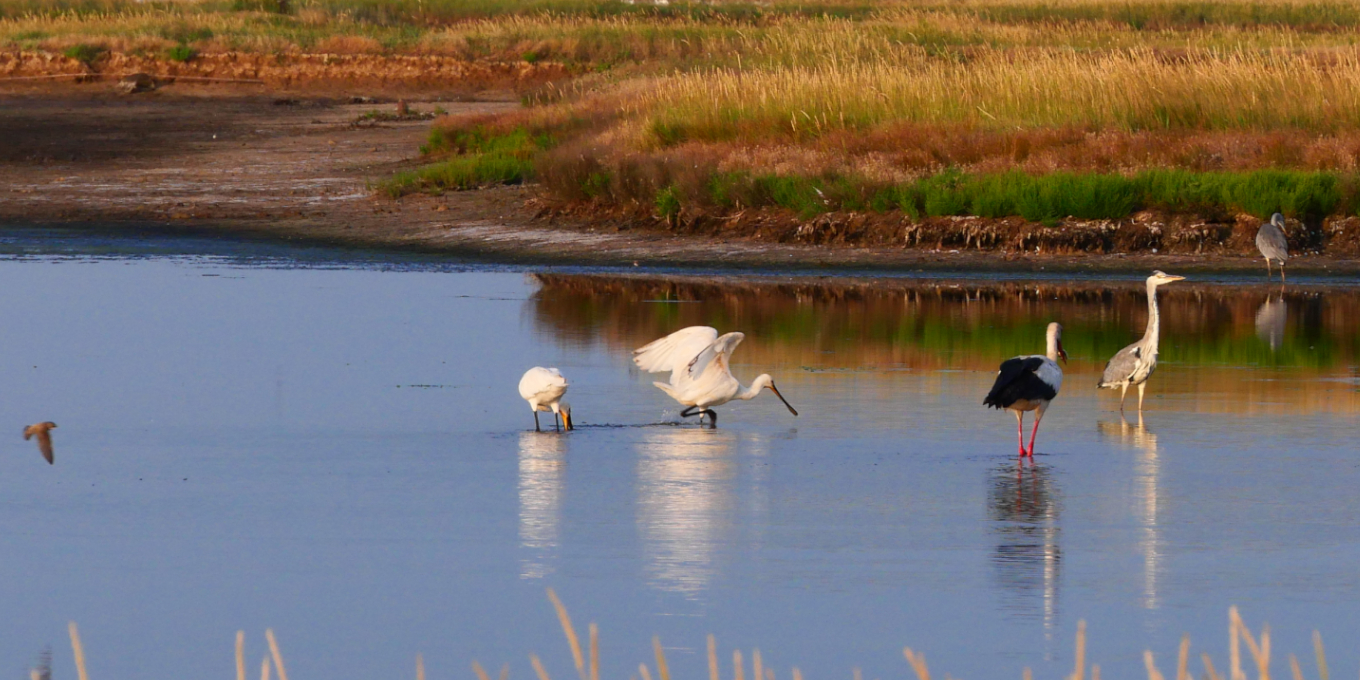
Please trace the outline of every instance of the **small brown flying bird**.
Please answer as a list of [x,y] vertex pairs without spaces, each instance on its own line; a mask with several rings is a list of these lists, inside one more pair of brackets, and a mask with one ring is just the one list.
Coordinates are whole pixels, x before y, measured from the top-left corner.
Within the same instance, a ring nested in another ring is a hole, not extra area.
[[57,427],[56,423],[49,421],[39,423],[28,426],[24,429],[23,434],[25,440],[29,440],[31,437],[36,436],[38,446],[43,456],[49,464],[54,464],[54,451],[50,434],[50,430]]

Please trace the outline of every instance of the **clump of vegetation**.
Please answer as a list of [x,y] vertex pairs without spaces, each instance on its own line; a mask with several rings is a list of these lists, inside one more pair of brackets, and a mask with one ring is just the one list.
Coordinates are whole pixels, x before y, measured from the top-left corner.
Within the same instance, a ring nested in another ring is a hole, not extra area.
[[87,66],[91,66],[102,55],[107,52],[106,48],[101,46],[84,43],[80,43],[67,48],[63,53],[64,56],[79,61]]
[[194,48],[184,44],[180,44],[174,46],[167,50],[166,57],[172,61],[183,62],[188,62],[194,59],[198,53]]
[[500,184],[519,184],[534,176],[533,157],[554,143],[549,136],[530,136],[524,129],[505,132],[479,125],[473,125],[468,129],[451,133],[437,127],[421,153],[436,161],[418,169],[400,173],[380,185],[379,190],[394,198],[417,192],[441,193],[446,190],[461,190]]

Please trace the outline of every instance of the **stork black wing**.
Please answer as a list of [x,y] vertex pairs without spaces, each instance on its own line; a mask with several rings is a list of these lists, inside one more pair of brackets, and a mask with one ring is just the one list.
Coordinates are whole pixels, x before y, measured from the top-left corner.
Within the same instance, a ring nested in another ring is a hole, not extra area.
[[1001,409],[1008,408],[1019,400],[1052,399],[1057,396],[1054,388],[1039,378],[1035,373],[1045,360],[1041,357],[1032,357],[1022,358],[1018,357],[1006,361],[1001,364],[999,373],[993,387],[984,400],[984,405]]

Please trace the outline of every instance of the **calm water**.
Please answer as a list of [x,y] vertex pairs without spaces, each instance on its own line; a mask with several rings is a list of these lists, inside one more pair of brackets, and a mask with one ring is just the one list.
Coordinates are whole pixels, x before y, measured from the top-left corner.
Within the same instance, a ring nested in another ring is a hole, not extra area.
[[[556,588],[578,624],[600,623],[605,678],[629,678],[659,634],[678,678],[704,677],[704,634],[716,633],[726,666],[733,647],[758,648],[782,680],[794,665],[813,678],[904,677],[903,645],[926,652],[933,671],[966,678],[1016,677],[1025,665],[1047,678],[1068,672],[1077,619],[1088,620],[1092,658],[1109,677],[1142,677],[1142,649],[1152,646],[1168,673],[1182,632],[1226,666],[1226,607],[1236,603],[1253,624],[1271,623],[1277,657],[1310,657],[1310,632],[1321,628],[1339,677],[1360,667],[1360,500],[1355,438],[1360,407],[1360,289],[1176,284],[1164,296],[1163,364],[1151,382],[1145,420],[1121,422],[1112,396],[1093,389],[1105,357],[1142,333],[1146,305],[1136,283],[1042,282],[737,280],[495,270],[466,265],[197,241],[130,242],[8,232],[0,248],[0,418],[13,435],[0,449],[1,672],[19,678],[49,644],[57,678],[74,677],[64,625],[80,622],[93,678],[231,677],[234,631],[245,628],[251,668],[264,655],[263,628],[276,629],[293,680],[410,677],[419,651],[432,678],[468,678],[471,659],[529,680],[528,653],[537,651],[557,680],[574,672],[544,587]],[[674,426],[678,408],[630,368],[629,349],[696,322],[748,333],[733,367],[743,381],[768,371],[802,416],[794,418],[770,397],[722,408],[721,430]],[[1065,323],[1069,381],[1043,424],[1035,467],[1016,467],[1013,417],[980,407],[1001,358],[1042,350],[1044,323]],[[514,387],[523,369],[558,365],[569,378],[578,432],[538,434]],[[18,430],[42,419],[56,420],[57,464],[49,468]]]

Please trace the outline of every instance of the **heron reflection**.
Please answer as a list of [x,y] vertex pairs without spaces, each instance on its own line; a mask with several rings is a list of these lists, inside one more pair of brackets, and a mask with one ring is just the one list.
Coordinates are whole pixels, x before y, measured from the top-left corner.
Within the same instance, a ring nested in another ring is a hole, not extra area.
[[1158,588],[1158,578],[1161,568],[1161,542],[1158,518],[1160,466],[1158,451],[1157,435],[1147,429],[1140,414],[1136,425],[1131,425],[1122,415],[1118,422],[1109,421],[1097,423],[1102,436],[1117,439],[1124,445],[1137,451],[1134,480],[1135,513],[1140,525],[1139,549],[1143,556],[1144,564],[1143,571],[1144,589],[1142,605],[1148,609],[1157,609],[1159,605]]
[[692,595],[705,589],[716,572],[715,560],[719,544],[733,523],[735,466],[732,456],[736,434],[724,431],[683,428],[657,428],[649,431],[639,443],[637,521],[642,540],[648,578],[653,587]]
[[1256,334],[1263,341],[1268,343],[1272,351],[1278,350],[1283,341],[1288,313],[1282,290],[1278,296],[1268,296],[1265,302],[1261,305],[1256,314],[1255,321]]
[[561,505],[565,483],[567,438],[544,432],[522,432],[519,441],[519,530],[520,546],[528,555],[521,561],[521,578],[541,578],[552,573],[551,560],[559,544]]
[[989,518],[996,523],[992,531],[998,542],[992,559],[1002,591],[1010,596],[1004,606],[1028,616],[1037,614],[1043,621],[1046,629],[1051,629],[1056,621],[1061,555],[1058,520],[1060,512],[1059,494],[1048,466],[1021,463],[997,467],[992,476],[988,500]]

